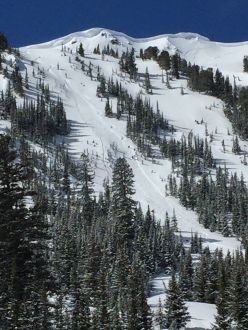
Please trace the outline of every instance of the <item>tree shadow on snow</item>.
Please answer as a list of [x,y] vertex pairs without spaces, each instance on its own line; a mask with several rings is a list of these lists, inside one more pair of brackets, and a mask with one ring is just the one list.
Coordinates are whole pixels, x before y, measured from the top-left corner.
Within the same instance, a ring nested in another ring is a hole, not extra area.
[[186,330],[206,330],[206,328],[198,327],[186,327]]
[[217,239],[206,238],[202,237],[200,232],[196,231],[197,232],[191,232],[193,233],[186,231],[180,231],[180,232],[182,235],[182,239],[184,243],[188,243],[189,244],[191,240],[191,234],[192,234],[194,238],[194,234],[197,233],[199,238],[201,236],[202,243],[217,243],[222,241]]

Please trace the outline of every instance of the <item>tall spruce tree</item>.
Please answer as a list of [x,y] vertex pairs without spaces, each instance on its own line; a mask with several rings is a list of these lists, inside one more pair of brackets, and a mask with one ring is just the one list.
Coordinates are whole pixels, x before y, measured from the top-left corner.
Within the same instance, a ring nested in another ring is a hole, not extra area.
[[113,171],[112,186],[112,204],[111,211],[116,221],[116,232],[120,243],[129,242],[134,238],[135,234],[135,229],[134,212],[136,204],[133,198],[134,192],[134,177],[133,172],[130,166],[125,158],[118,158],[115,163]]
[[165,302],[164,308],[165,318],[165,326],[169,328],[174,324],[174,327],[176,324],[176,329],[180,329],[185,327],[187,322],[190,320],[190,316],[188,312],[182,297],[182,295],[175,277],[175,274],[173,270],[171,278],[169,281],[168,287],[166,290],[167,296]]
[[243,72],[248,72],[248,56],[244,56],[243,61]]
[[109,99],[108,97],[106,102],[105,109],[105,116],[107,117],[111,117],[113,113],[112,110],[112,106],[110,104]]
[[[236,269],[233,269],[232,274],[228,288],[228,301],[230,317],[232,322],[236,327],[236,329],[244,330],[248,328],[248,317],[247,313],[248,307],[248,290],[247,279],[245,275],[244,277],[245,272],[241,264],[236,259]],[[237,256],[237,259],[241,257]]]
[[128,283],[127,307],[127,319],[128,321],[127,330],[151,330],[152,328],[151,312],[145,295],[143,280],[142,276],[140,274],[140,269],[137,264],[133,264],[129,270]]
[[212,330],[230,330],[230,323],[231,323],[229,311],[228,312],[226,297],[223,296],[223,294],[219,294],[216,300],[216,303],[217,315],[215,315],[215,322],[212,326]]
[[0,50],[2,50],[2,51],[8,48],[8,42],[7,38],[4,33],[0,31]]
[[145,77],[144,82],[144,87],[147,93],[152,93],[152,86],[150,80],[149,72],[148,71],[148,67],[146,67]]
[[[32,196],[34,193],[27,190],[25,186],[26,175],[23,167],[17,158],[17,153],[11,143],[11,137],[4,135],[0,135],[0,143],[1,147],[0,160],[0,306],[1,312],[0,319],[0,323],[3,329],[28,328],[35,324],[36,328],[43,328],[43,325],[49,323],[49,315],[47,307],[47,292],[52,286],[47,256],[48,250],[47,244],[48,234],[48,225],[41,210],[34,203]],[[30,201],[30,206],[25,205],[28,198]]]
[[93,182],[94,174],[91,168],[91,165],[89,159],[87,155],[84,154],[81,156],[82,162],[79,168],[79,176],[82,184],[81,195],[82,215],[81,213],[82,218],[82,222],[79,226],[80,230],[79,234],[81,238],[82,233],[82,229],[89,230],[92,221],[94,204],[93,195],[94,191],[93,186]]
[[78,54],[82,57],[86,56],[85,55],[84,50],[82,43],[80,43],[78,51]]

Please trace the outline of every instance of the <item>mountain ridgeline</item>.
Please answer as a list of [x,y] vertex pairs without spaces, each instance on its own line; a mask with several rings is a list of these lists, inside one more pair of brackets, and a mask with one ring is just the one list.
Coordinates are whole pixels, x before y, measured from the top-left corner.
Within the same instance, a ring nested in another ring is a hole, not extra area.
[[[241,82],[247,71],[247,56],[243,53],[239,64],[242,69],[231,78],[218,67],[203,65],[197,54],[202,48],[197,43],[204,44],[208,54],[212,42],[195,34],[178,34],[138,40],[103,29],[93,29],[43,44],[15,49],[11,48],[4,33],[0,32],[0,81],[2,88],[0,100],[0,264],[0,329],[71,329],[114,330],[183,329],[191,319],[185,301],[205,302],[216,305],[217,311],[212,329],[247,329],[248,287],[248,190],[243,173],[230,172],[227,161],[217,157],[217,152],[225,157],[230,154],[240,160],[243,167],[247,165],[245,148],[242,144],[248,137],[248,88]],[[212,251],[198,232],[192,229],[187,240],[181,231],[182,208],[196,212],[199,224],[210,234],[217,233],[219,237],[234,238],[242,245],[239,250],[223,252],[221,246]],[[157,309],[153,314],[147,300],[154,293],[153,280],[157,275],[169,277],[165,301],[158,300]],[[212,104],[197,112],[197,119],[189,114],[190,94],[198,100],[211,100]],[[157,199],[174,201],[172,213],[163,206],[163,218],[157,218],[153,202]],[[219,129],[217,120],[214,132],[209,119],[213,112],[231,125],[225,135]],[[183,127],[176,118],[176,101],[182,107],[187,104],[184,115],[191,118],[190,127]],[[146,209],[137,189],[148,187],[159,195],[152,200],[149,191],[143,191],[146,198]],[[141,174],[149,182],[147,186],[135,179]],[[163,194],[153,178],[157,170]],[[198,48],[190,58],[189,42]]]

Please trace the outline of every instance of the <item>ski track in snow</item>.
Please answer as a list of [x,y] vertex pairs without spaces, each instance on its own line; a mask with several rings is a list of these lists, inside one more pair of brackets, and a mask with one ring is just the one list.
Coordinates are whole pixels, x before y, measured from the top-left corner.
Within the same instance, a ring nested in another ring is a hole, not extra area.
[[[76,85],[74,88],[69,80],[68,82],[70,88],[69,88],[71,92],[75,91],[79,96],[80,97],[85,99],[88,105],[93,111],[92,113],[94,113],[95,109],[90,102],[87,96],[80,93]],[[97,133],[97,131],[93,129],[97,135],[101,142],[102,151],[103,159],[104,166],[108,175],[109,176],[110,176],[110,172],[108,167],[107,166],[106,161],[106,157],[105,150],[103,142],[102,137],[101,135]],[[79,114],[82,119],[82,121],[84,120],[84,116],[82,114],[79,106],[78,103],[75,97],[74,101]],[[91,122],[91,118],[88,118],[87,121],[89,123]],[[104,124],[104,121],[101,122]]]

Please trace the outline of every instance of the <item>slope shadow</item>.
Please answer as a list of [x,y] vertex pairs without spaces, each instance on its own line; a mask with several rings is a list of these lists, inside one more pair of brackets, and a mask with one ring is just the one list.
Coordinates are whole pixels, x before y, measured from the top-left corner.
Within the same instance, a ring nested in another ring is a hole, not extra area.
[[151,94],[146,94],[149,95],[164,95],[159,93],[154,92]]
[[[63,142],[70,151],[70,153],[72,157],[72,159],[78,159],[78,156],[82,154],[83,150],[83,145],[82,147],[82,151],[76,148],[72,147],[72,144],[75,143],[79,142],[79,138],[85,138],[85,139],[91,135],[85,134],[83,134],[85,128],[89,127],[90,126],[85,123],[80,123],[76,121],[72,120],[68,120],[69,125],[71,126],[71,130],[68,136],[57,136],[56,140],[61,142],[59,142],[60,144],[63,140]],[[86,139],[85,141],[85,146],[86,144]]]
[[85,56],[86,59],[93,60],[101,60],[99,58],[90,56],[87,54]]
[[36,91],[38,90],[32,86],[29,86],[29,89],[26,89],[25,92],[24,91],[26,98],[28,95],[28,99],[32,99],[35,100],[37,99],[37,95],[39,92],[40,91]]
[[[41,94],[42,94],[40,90],[37,90],[37,88],[30,84],[28,89],[25,89],[24,93],[26,94],[24,95],[29,97],[27,99],[37,100],[37,95],[41,96]],[[53,90],[51,91],[50,92],[50,100],[56,102],[57,100],[57,95],[54,94],[59,94],[59,93]],[[65,106],[65,103],[64,104]]]
[[[160,74],[150,74],[149,72],[149,78],[152,79],[159,78],[160,77],[161,79],[162,75]],[[139,77],[145,77],[146,75],[146,73],[141,72],[143,73],[138,73]]]
[[[187,231],[180,231],[180,232],[182,235],[182,239],[184,243],[190,243],[191,239],[191,232]],[[221,240],[209,238],[205,238],[201,236],[201,239],[203,243],[214,243],[221,242]],[[197,233],[200,238],[200,234],[199,232],[193,232],[192,231],[193,237],[195,233]],[[188,234],[190,235],[184,235],[184,233]]]
[[17,66],[18,66],[20,71],[25,71],[26,69],[26,67],[24,61],[20,60],[21,61],[17,61]]
[[[202,242],[205,243],[214,243],[221,242],[221,240],[207,238],[203,238],[201,237]],[[215,233],[217,233],[216,231]]]
[[[90,127],[90,125],[85,123],[81,123],[73,120],[68,120],[68,122],[70,126],[71,130],[70,129],[70,134],[66,137],[69,138],[77,137],[82,136],[87,136],[84,134],[82,134],[82,129],[89,127]],[[81,134],[78,133],[80,132]]]
[[152,85],[152,90],[165,90],[165,88],[160,88]]
[[[218,158],[214,158],[215,164],[216,162],[216,167],[221,166],[227,165],[226,166],[227,170],[236,170],[237,168],[236,169],[235,164],[236,163],[228,161],[225,159]],[[231,165],[234,166],[234,167],[231,167]]]

